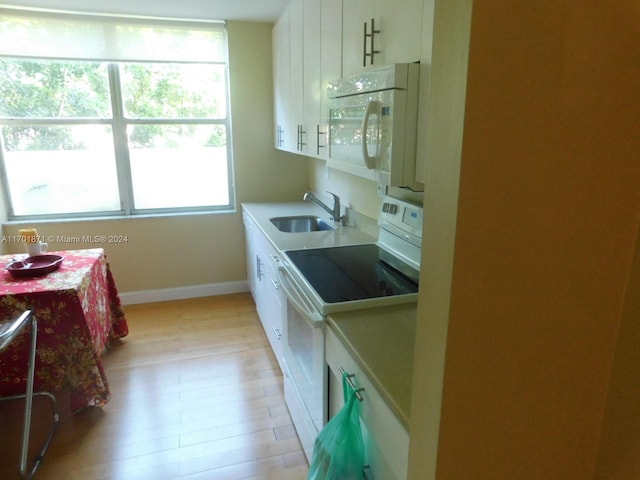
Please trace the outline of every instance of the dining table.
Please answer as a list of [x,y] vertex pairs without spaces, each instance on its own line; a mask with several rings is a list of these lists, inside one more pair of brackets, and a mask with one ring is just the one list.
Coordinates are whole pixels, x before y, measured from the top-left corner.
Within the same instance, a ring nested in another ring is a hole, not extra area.
[[[23,260],[26,255],[0,255],[0,322],[10,320],[26,310],[32,310],[37,320],[37,335],[35,391],[69,392],[71,413],[90,407],[102,407],[109,401],[111,394],[101,357],[108,347],[128,334],[128,325],[111,269],[103,248],[46,252],[63,258],[53,271],[31,277],[17,276],[10,271],[15,261]],[[0,397],[25,393],[26,377],[31,330],[27,328],[0,355]]]

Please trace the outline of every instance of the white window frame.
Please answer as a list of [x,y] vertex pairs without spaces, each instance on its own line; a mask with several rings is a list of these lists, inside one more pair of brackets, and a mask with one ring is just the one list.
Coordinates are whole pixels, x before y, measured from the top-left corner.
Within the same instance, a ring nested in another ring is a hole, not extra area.
[[[199,30],[214,28],[224,30],[224,59],[213,61],[209,58],[186,57],[179,52],[179,62],[169,54],[169,58],[126,58],[127,53],[117,52],[107,44],[102,53],[90,54],[91,58],[71,58],[53,53],[43,43],[41,51],[30,42],[31,53],[22,53],[20,57],[38,61],[61,60],[107,62],[112,114],[111,118],[80,119],[76,118],[0,118],[0,125],[12,126],[19,125],[86,125],[95,124],[110,125],[112,129],[120,202],[120,210],[41,214],[35,215],[16,215],[13,210],[9,185],[4,162],[4,148],[0,147],[0,173],[8,220],[12,221],[105,217],[149,216],[216,212],[223,213],[235,211],[235,188],[233,162],[229,77],[228,70],[228,41],[226,37],[226,25],[221,22],[189,22],[134,18],[83,16],[60,14],[47,14],[0,9],[0,16],[6,13],[46,20],[78,22],[93,22],[110,30],[114,25],[129,24],[186,29],[192,28]],[[193,124],[202,125],[224,125],[226,132],[228,203],[224,205],[138,209],[134,207],[133,184],[129,160],[127,127],[134,124],[155,125]],[[224,65],[226,81],[226,118],[127,118],[124,113],[118,64],[139,61],[154,63],[204,63]],[[13,57],[11,42],[2,42],[2,32],[0,28],[0,56]],[[112,35],[105,34],[105,43],[112,39]],[[42,51],[48,51],[47,57],[41,57]],[[25,42],[16,42],[16,49],[18,44],[23,46]]]

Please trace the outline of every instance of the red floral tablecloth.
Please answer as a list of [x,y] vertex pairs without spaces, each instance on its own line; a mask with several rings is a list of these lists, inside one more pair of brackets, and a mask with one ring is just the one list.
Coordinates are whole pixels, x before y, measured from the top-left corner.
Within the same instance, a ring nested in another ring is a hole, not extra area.
[[[13,259],[22,256],[10,255],[0,256],[0,321],[11,319],[28,309],[34,310],[38,323],[38,329],[35,389],[56,392],[67,388],[71,394],[71,411],[77,411],[88,406],[103,406],[110,399],[110,391],[100,357],[110,341],[128,335],[128,327],[112,274],[102,249],[51,252],[65,257],[59,269],[41,277],[22,279],[14,278],[4,267]],[[24,393],[26,381],[26,369],[31,331],[28,327],[0,356],[0,396]]]

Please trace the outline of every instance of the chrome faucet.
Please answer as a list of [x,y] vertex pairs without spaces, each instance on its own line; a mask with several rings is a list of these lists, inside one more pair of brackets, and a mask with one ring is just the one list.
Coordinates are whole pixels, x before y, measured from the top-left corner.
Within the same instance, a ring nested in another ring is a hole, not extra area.
[[326,205],[321,201],[311,192],[306,192],[303,197],[303,201],[310,201],[321,207],[331,215],[331,219],[335,222],[341,222],[343,218],[340,214],[341,211],[340,200],[339,196],[331,192],[326,192],[333,196],[334,204],[332,209]]

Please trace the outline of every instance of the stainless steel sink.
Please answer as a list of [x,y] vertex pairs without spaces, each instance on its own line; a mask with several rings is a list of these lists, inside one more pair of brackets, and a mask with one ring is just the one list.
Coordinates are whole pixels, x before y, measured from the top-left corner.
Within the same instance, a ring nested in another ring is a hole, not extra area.
[[294,216],[290,217],[275,217],[270,219],[271,223],[281,232],[296,233],[302,233],[335,230],[335,227],[326,222],[320,218],[313,216]]

